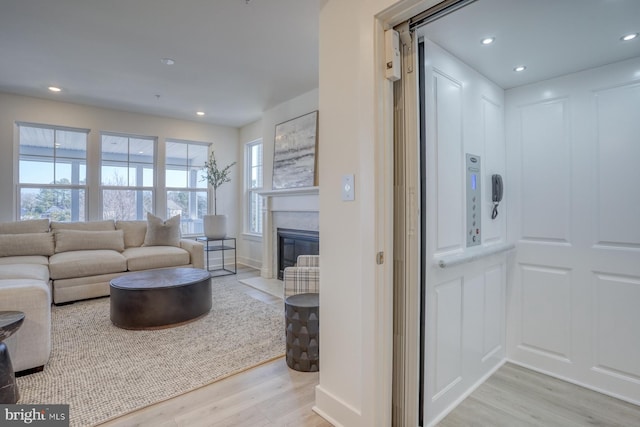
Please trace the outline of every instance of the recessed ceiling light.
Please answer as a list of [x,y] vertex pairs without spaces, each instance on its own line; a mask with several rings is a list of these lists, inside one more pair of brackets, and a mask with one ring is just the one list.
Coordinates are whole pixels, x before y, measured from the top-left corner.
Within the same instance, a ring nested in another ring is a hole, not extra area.
[[481,42],[482,45],[488,45],[492,44],[495,40],[495,37],[487,37],[482,39]]
[[516,72],[521,72],[525,70],[526,70],[527,67],[523,65],[519,66],[518,66],[513,69]]
[[61,92],[61,88],[54,86],[49,86],[48,89],[52,92]]
[[168,65],[173,65],[175,64],[175,60],[170,58],[162,58],[161,61],[163,64]]
[[195,113],[199,116],[204,116],[205,114],[205,112],[201,111],[199,111]]
[[621,37],[620,40],[625,41],[629,41],[634,39],[638,37],[639,33],[630,33],[632,34],[628,34]]

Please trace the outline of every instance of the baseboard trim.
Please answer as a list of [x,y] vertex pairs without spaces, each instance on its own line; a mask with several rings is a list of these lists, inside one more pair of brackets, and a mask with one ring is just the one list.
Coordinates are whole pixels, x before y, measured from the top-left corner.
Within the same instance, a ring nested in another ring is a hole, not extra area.
[[262,266],[262,262],[261,261],[243,257],[238,257],[237,259],[237,263],[245,265],[258,270],[261,270]]
[[312,409],[313,411],[336,427],[351,426],[362,425],[362,417],[360,412],[352,406],[342,400],[325,389],[320,384],[315,387],[316,395],[315,404]]
[[513,359],[507,359],[508,362],[521,367],[567,382],[599,393],[640,407],[640,402],[622,394],[616,393],[604,388],[599,387],[596,385],[585,382],[545,369],[540,368],[528,363]]

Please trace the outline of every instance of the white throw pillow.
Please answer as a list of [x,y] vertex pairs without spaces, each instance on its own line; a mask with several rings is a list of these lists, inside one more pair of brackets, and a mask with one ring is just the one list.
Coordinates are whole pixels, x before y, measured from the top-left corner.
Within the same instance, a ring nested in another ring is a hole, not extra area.
[[116,223],[116,229],[124,231],[124,242],[126,248],[135,247],[141,247],[144,243],[147,227],[147,222],[143,220],[118,220]]
[[180,215],[177,215],[165,221],[160,218],[155,216],[150,213],[147,213],[147,228],[143,246],[174,246],[179,247],[181,235],[180,230]]

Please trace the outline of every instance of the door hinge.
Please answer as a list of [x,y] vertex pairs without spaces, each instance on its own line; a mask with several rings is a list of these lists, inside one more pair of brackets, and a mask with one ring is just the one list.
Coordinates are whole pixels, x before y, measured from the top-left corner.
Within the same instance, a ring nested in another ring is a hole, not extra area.
[[381,251],[376,254],[376,262],[378,265],[382,265],[384,262],[384,252]]

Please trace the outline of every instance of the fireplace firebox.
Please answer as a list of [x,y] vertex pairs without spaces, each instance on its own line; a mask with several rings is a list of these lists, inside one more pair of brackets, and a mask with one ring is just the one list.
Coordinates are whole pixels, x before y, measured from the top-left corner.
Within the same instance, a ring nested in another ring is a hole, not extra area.
[[285,267],[295,266],[298,255],[319,255],[319,233],[316,231],[301,230],[278,228],[277,233],[278,251],[277,249],[278,271],[278,279],[283,281]]

